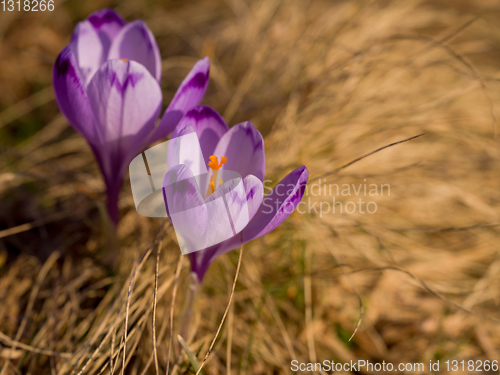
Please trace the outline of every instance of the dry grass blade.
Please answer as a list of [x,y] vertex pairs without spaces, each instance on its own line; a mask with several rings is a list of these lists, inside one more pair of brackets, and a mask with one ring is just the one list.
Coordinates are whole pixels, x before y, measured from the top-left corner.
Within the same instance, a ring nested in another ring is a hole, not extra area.
[[233,340],[233,333],[234,313],[234,309],[233,305],[232,305],[229,312],[228,323],[227,337],[226,362],[226,370],[228,375],[231,375],[231,362],[232,358]]
[[[161,237],[165,229],[163,223],[158,228],[155,233],[151,242],[151,244],[146,250],[136,265],[130,278],[127,295],[126,306],[125,318],[124,329],[124,335],[122,336],[123,344],[123,353],[122,368],[121,373],[123,374],[125,370],[126,364],[126,350],[127,338],[128,324],[130,304],[131,295],[133,290],[136,278],[143,266],[145,262],[148,258],[151,253],[158,238]],[[112,363],[112,357],[109,362]],[[113,349],[112,346],[111,353]],[[112,368],[112,372],[114,371]]]
[[[31,292],[25,314],[20,324],[17,332],[15,338],[14,343],[11,348],[14,352],[17,347],[17,344],[20,340],[22,336],[28,320],[31,315],[32,309],[33,311],[34,304],[43,282],[52,267],[61,254],[57,251],[54,251],[49,257],[41,269],[38,275],[34,286]],[[0,375],[4,375],[10,362],[8,358],[1,369]]]
[[229,300],[220,323],[218,328],[202,362],[196,374],[199,375],[203,368],[214,346],[224,322],[230,307],[233,298],[234,292],[238,278],[241,265],[242,255],[243,255],[243,251],[242,234],[240,239],[241,243],[240,250],[237,267],[235,276],[230,295]]
[[[157,338],[157,344],[158,342],[162,343],[163,341],[163,337],[164,337],[167,330],[167,326],[170,326],[169,317],[170,310],[166,308],[164,318],[162,319],[163,323],[160,330],[159,334]],[[145,375],[148,371],[154,359],[153,357],[154,353],[151,353],[147,362],[142,372],[141,371],[141,375]],[[175,273],[172,277],[173,280],[172,283],[175,283],[176,278]],[[183,259],[179,256],[179,260]],[[178,276],[177,279],[178,281]]]
[[24,116],[29,112],[36,108],[45,104],[54,99],[54,92],[52,87],[48,86],[34,94],[30,97],[19,102],[7,109],[1,112],[0,113],[0,128],[6,125],[20,117]]
[[500,223],[490,223],[486,224],[481,224],[471,225],[460,227],[435,228],[420,228],[416,227],[412,228],[398,227],[391,227],[390,230],[395,231],[411,231],[429,233],[438,233],[455,232],[466,231],[483,228],[488,228],[493,227],[500,226]]
[[399,144],[407,142],[416,139],[425,135],[424,133],[399,141],[386,145],[375,150],[369,153],[357,158],[346,164],[332,171],[319,176],[320,177],[310,178],[311,181],[319,180],[323,178],[331,176],[348,167],[366,158],[383,150]]
[[71,358],[73,355],[73,353],[59,352],[43,349],[37,348],[12,339],[0,331],[0,340],[6,345],[11,346],[11,351],[15,347],[38,354],[49,356],[52,356],[66,358]]
[[[77,374],[80,375],[86,370],[88,365],[92,362],[97,355],[98,355],[107,339],[116,333],[114,324],[111,329],[107,332],[105,336],[97,347],[92,353],[88,359]],[[84,356],[84,352],[76,362],[73,368],[72,373],[74,373],[82,360]],[[113,354],[110,357],[110,364],[113,365]],[[111,353],[113,351],[114,343],[112,339]],[[120,315],[121,311],[122,306],[119,310],[118,315]],[[103,327],[106,320],[103,320],[102,328]],[[113,366],[110,367],[114,368]]]
[[182,254],[179,258],[175,275],[174,288],[173,286],[172,299],[170,309],[170,335],[169,339],[167,359],[166,370],[166,375],[169,373],[170,361],[173,339],[173,321],[175,301],[177,292],[178,282],[182,266],[183,258]]
[[312,297],[312,279],[310,275],[311,267],[311,253],[309,250],[304,257],[305,267],[304,285],[305,318],[305,322],[307,342],[308,352],[311,362],[315,363],[317,360],[317,356],[314,336],[313,327]]
[[492,123],[493,131],[493,135],[495,139],[498,134],[497,123],[497,119],[495,113],[494,104],[488,92],[486,85],[484,81],[475,68],[465,57],[458,53],[452,48],[440,40],[435,40],[431,37],[417,36],[402,36],[396,36],[395,38],[402,37],[400,38],[414,39],[418,40],[418,39],[430,41],[431,45],[440,47],[447,52],[457,60],[464,65],[474,78],[480,82],[481,88],[488,103],[489,110]]
[[479,19],[479,17],[477,16],[473,18],[466,22],[462,25],[449,33],[437,41],[436,42],[432,42],[426,47],[420,51],[419,50],[419,54],[433,48],[438,44],[436,43],[443,44],[447,42],[456,36],[463,31],[468,27]]
[[156,334],[156,315],[157,303],[158,281],[158,273],[162,241],[160,241],[158,245],[155,272],[155,281],[154,296],[153,309],[152,326],[153,348],[153,353],[155,369],[155,373],[158,375],[159,374],[158,363],[157,349]]
[[[136,308],[132,317],[135,323],[133,328],[127,338],[127,342],[134,339],[134,341],[131,349],[128,353],[125,366],[130,362],[141,340],[140,340],[148,319],[149,315],[152,311],[154,306],[153,302],[154,298],[149,299],[149,293],[143,294],[141,298],[135,301],[131,308]],[[174,280],[172,275],[164,284],[159,286],[157,295],[158,301],[168,291]],[[103,357],[101,357],[101,364],[94,367],[99,369],[100,373],[104,372],[111,362],[111,360],[104,361]],[[133,290],[137,293],[146,291],[147,287],[150,283],[149,280],[146,280]],[[114,353],[113,358],[119,359],[120,354],[123,349],[124,343],[123,334],[120,339],[120,344],[117,352]],[[118,367],[122,365],[120,361],[115,360],[110,372],[113,373]],[[151,352],[149,364],[142,373],[146,372],[153,360],[153,356]],[[163,325],[162,330],[160,333],[159,340],[162,338],[165,330],[163,328],[167,325]],[[163,273],[159,272],[159,276]]]
[[353,331],[351,335],[348,340],[349,342],[353,339],[360,327],[363,319],[364,313],[364,308],[362,299],[353,281],[345,270],[344,265],[337,254],[333,250],[330,246],[326,246],[335,260],[343,275],[345,275],[350,285],[358,300],[359,306],[359,316],[357,322]]
[[446,297],[442,294],[431,287],[424,281],[419,278],[409,271],[395,266],[387,266],[383,267],[373,267],[359,270],[351,271],[351,274],[363,272],[367,271],[388,270],[393,270],[404,273],[408,275],[430,293],[447,303],[462,311],[480,318],[484,319],[500,324],[500,319],[495,318],[475,311],[471,309],[466,308],[455,302]]
[[68,213],[62,212],[50,216],[45,218],[40,219],[30,223],[23,224],[10,228],[0,231],[0,239],[9,236],[27,231],[38,227],[64,218],[68,216]]
[[269,308],[274,318],[278,325],[288,351],[291,360],[298,358],[293,347],[292,341],[289,334],[284,325],[283,321],[280,316],[272,299],[268,296],[266,296],[266,301]]
[[[120,356],[121,351],[124,345],[124,338],[122,335],[118,348],[118,350],[115,354],[114,350],[114,346],[116,342],[116,331],[114,330],[112,339],[111,344],[110,356],[109,360],[110,368],[110,374],[113,375],[118,365],[118,363]],[[116,358],[116,361],[113,359]],[[104,367],[103,370],[104,372]]]
[[126,367],[126,349],[128,329],[129,312],[130,306],[130,301],[135,282],[137,275],[140,271],[145,262],[151,253],[153,249],[153,245],[150,245],[143,255],[134,269],[130,279],[127,296],[126,310],[125,317],[124,329],[123,340],[123,356],[121,374],[123,375]]

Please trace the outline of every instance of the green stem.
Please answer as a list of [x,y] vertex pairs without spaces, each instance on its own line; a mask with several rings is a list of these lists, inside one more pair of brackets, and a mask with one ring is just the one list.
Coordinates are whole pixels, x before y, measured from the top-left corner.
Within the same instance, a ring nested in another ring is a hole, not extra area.
[[[195,304],[198,290],[200,285],[197,277],[195,273],[191,272],[189,275],[188,294],[186,307],[182,316],[181,324],[181,328],[179,333],[187,342],[189,339],[189,330]],[[179,353],[182,347],[179,343]]]

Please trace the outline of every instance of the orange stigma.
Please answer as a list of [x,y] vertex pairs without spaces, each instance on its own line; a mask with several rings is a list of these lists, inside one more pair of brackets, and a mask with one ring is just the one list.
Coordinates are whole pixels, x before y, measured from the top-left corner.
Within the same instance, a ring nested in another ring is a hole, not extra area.
[[212,176],[210,180],[210,184],[207,190],[207,197],[216,190],[216,182],[218,181],[219,182],[219,186],[223,184],[223,182],[220,178],[217,180],[218,170],[227,162],[227,157],[223,156],[221,157],[220,164],[219,164],[217,156],[213,155],[209,157],[210,161],[207,165],[214,171]]
[[208,164],[208,165],[211,169],[215,171],[220,169],[224,163],[225,164],[227,161],[227,157],[223,156],[222,155],[220,163],[219,165],[217,156],[213,155],[209,157],[210,161]]
[[125,58],[120,59],[124,62],[128,62],[129,59]]

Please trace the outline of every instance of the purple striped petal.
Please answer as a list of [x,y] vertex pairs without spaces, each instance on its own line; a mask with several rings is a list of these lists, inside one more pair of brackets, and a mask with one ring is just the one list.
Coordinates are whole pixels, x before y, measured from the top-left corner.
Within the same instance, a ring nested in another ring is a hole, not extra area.
[[105,56],[102,44],[98,34],[92,25],[89,21],[84,21],[77,24],[72,35],[70,46],[74,54],[82,75],[86,85],[88,83],[94,74],[99,68],[105,60]]
[[136,20],[123,27],[113,41],[109,51],[108,59],[129,59],[137,62],[145,66],[159,83],[161,79],[161,59],[159,49],[154,36],[145,23],[140,20]]
[[255,129],[252,123],[248,122],[244,122],[236,125],[223,135],[213,153],[218,157],[227,156],[227,162],[221,169],[236,171],[243,176],[254,175],[262,181],[264,177],[265,167],[265,159],[263,139],[259,131]]
[[92,145],[99,143],[99,136],[96,131],[94,124],[94,118],[89,103],[85,87],[85,83],[77,64],[76,59],[70,47],[63,48],[56,61],[53,70],[53,78],[56,100],[60,110],[65,116],[73,127]]
[[203,251],[204,254],[201,260],[197,259],[199,264],[197,270],[203,274],[211,263],[217,256],[240,247],[241,241],[245,244],[252,240],[265,235],[273,230],[278,226],[290,215],[300,202],[303,196],[308,177],[308,171],[306,167],[302,166],[289,174],[277,184],[270,194],[261,200],[262,204],[258,207],[258,210],[242,232],[242,237],[239,235],[233,237],[224,242]]
[[198,61],[183,81],[177,91],[172,101],[163,116],[160,123],[151,136],[150,143],[154,143],[166,137],[173,132],[181,119],[190,109],[200,104],[203,97],[208,86],[209,74],[209,60],[207,57]]
[[[191,265],[191,269],[197,276],[199,281],[201,282],[205,273],[213,261],[220,255],[236,248],[240,246],[241,239],[241,235],[237,233],[237,235],[221,243],[200,251],[189,254]],[[246,202],[248,209],[249,219],[252,221],[261,205],[263,198],[263,184],[257,177],[250,175],[243,179],[246,195]],[[233,204],[240,206],[242,202],[233,202]],[[235,211],[230,207],[229,207],[230,211]]]
[[208,163],[210,156],[214,154],[214,151],[220,139],[229,129],[223,118],[213,109],[208,106],[197,106],[189,111],[181,120],[175,129],[172,136],[173,138],[178,136],[186,127],[191,126],[197,134],[205,161]]
[[103,53],[105,58],[107,58],[111,44],[114,39],[119,32],[126,23],[122,17],[112,9],[102,9],[91,14],[87,19],[92,25],[100,38],[103,49]]
[[[207,203],[224,196],[227,204],[228,213],[230,214],[234,227],[236,233],[238,233],[246,227],[251,219],[257,211],[263,199],[263,185],[261,181],[254,176],[250,175],[243,179],[235,178],[226,181],[204,200]],[[240,182],[244,183],[241,187]]]
[[183,116],[183,112],[174,110],[175,111],[166,111],[163,116],[159,124],[155,130],[151,134],[148,143],[152,144],[165,138],[174,130]]
[[[200,152],[200,145],[196,136],[190,137],[185,137],[181,139],[173,140],[175,138],[193,133],[195,133],[193,127],[187,125],[182,132],[178,133],[176,137],[172,137],[169,144],[167,154],[167,168],[170,168],[176,165],[181,164],[185,165],[192,172],[196,170],[198,176],[200,172],[199,167],[201,157]],[[205,168],[202,172],[206,170]]]
[[[163,194],[168,215],[191,209],[197,207],[202,206],[206,209],[204,200],[200,192],[196,181],[191,170],[183,164],[178,164],[166,170],[162,184]],[[200,226],[196,225],[192,228],[197,231],[205,231]]]
[[161,90],[157,82],[141,64],[131,61],[111,60],[104,64],[96,73],[88,85],[88,98],[97,126],[102,132],[103,143],[101,147],[106,149],[109,156],[109,164],[105,165],[105,174],[120,174],[128,167],[128,163],[146,146],[146,142],[157,118],[160,110],[162,99]]
[[204,203],[204,199],[200,193],[197,183],[193,176],[191,170],[184,165],[180,164],[168,169],[164,176],[162,186],[165,205],[169,218],[174,222],[176,232],[181,235],[182,239],[186,242],[185,246],[188,248],[196,247],[196,243],[203,242],[203,237],[207,229],[208,217],[207,208]]
[[246,201],[248,208],[249,215],[249,219],[252,220],[261,205],[262,201],[264,197],[263,185],[261,181],[256,177],[252,175],[247,175],[243,180],[245,188],[246,194]]
[[209,60],[207,56],[205,58],[198,61],[182,82],[168,108],[167,111],[181,111],[184,115],[192,108],[200,104],[203,97],[208,86],[209,78]]
[[308,178],[308,170],[305,166],[301,166],[289,174],[274,187],[270,194],[264,198],[258,211],[248,225],[243,231],[243,239],[245,243],[254,239],[265,235],[273,230],[285,220],[294,210],[300,202],[304,194]]

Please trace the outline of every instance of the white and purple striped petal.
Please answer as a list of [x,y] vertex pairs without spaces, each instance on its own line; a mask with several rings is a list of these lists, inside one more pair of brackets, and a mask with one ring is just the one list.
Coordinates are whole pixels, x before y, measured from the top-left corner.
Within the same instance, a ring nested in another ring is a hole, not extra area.
[[102,9],[91,14],[87,19],[92,25],[96,31],[100,38],[104,54],[104,56],[108,56],[110,46],[115,37],[126,23],[122,17],[112,9]]
[[174,226],[181,249],[185,248],[189,249],[196,248],[199,243],[205,241],[208,223],[208,211],[203,197],[200,193],[199,188],[191,170],[183,164],[178,164],[168,169],[165,174],[162,184],[163,195],[167,213]]
[[125,25],[119,32],[114,39],[109,50],[108,59],[129,59],[137,62],[145,66],[156,80],[160,83],[161,77],[161,59],[158,46],[154,36],[145,23],[140,20],[136,20]]
[[74,54],[82,75],[86,85],[89,81],[105,60],[107,55],[104,51],[101,41],[97,32],[90,22],[86,20],[78,23],[74,30],[70,43],[70,47]]
[[206,56],[204,59],[198,61],[180,85],[173,99],[164,114],[158,126],[151,136],[149,142],[154,143],[166,137],[173,132],[178,123],[187,112],[193,108],[199,105],[205,93],[208,86],[209,76],[209,60]]
[[[189,254],[192,270],[197,276],[200,282],[212,262],[220,255],[236,248],[240,246],[241,234],[238,234],[223,242],[203,250]],[[243,180],[244,187],[246,195],[244,204],[246,204],[248,215],[248,220],[252,221],[261,205],[263,198],[263,185],[261,180],[252,175],[248,175]],[[243,202],[239,201],[233,201],[228,209],[232,212],[235,212],[240,209]]]
[[162,97],[161,90],[157,82],[144,66],[134,61],[111,60],[104,64],[94,76],[88,86],[88,95],[90,106],[94,115],[96,126],[102,133],[102,148],[106,148],[109,156],[109,163],[106,167],[105,173],[121,173],[128,167],[128,163],[146,146],[145,142],[153,128],[161,107]]
[[53,78],[56,100],[60,110],[65,116],[73,127],[92,145],[100,143],[100,138],[94,124],[94,117],[88,101],[85,82],[79,68],[75,57],[70,47],[65,47],[58,56],[53,69]]
[[214,151],[214,156],[227,156],[227,162],[221,169],[236,171],[243,176],[254,175],[263,182],[265,170],[265,159],[263,138],[259,131],[249,122],[244,122],[234,126],[222,136]]
[[209,163],[209,157],[214,154],[215,149],[221,138],[229,129],[229,128],[224,120],[215,110],[208,106],[197,106],[189,111],[181,120],[175,129],[172,135],[172,138],[177,137],[186,127],[191,126],[197,134],[205,161]]
[[245,243],[254,239],[265,235],[273,230],[285,220],[295,209],[300,202],[304,194],[308,178],[308,170],[305,166],[301,166],[290,173],[277,184],[270,193],[264,198],[258,211],[248,225],[243,231],[243,240]]
[[263,236],[273,230],[283,222],[294,210],[300,202],[303,196],[308,177],[308,172],[307,167],[303,166],[293,171],[278,183],[270,194],[262,199],[262,184],[258,185],[259,180],[252,176],[246,176],[245,181],[249,177],[253,177],[253,179],[248,181],[247,196],[247,203],[252,217],[248,225],[243,229],[242,233],[235,236],[223,242],[198,252],[189,254],[192,270],[197,276],[199,281],[201,282],[211,263],[219,256],[229,251],[239,248],[241,244],[245,244],[252,240]]
[[202,100],[208,86],[209,78],[209,59],[206,57],[198,61],[182,82],[178,89],[167,110],[168,111],[181,111],[184,115],[192,108],[200,104],[201,100]]

